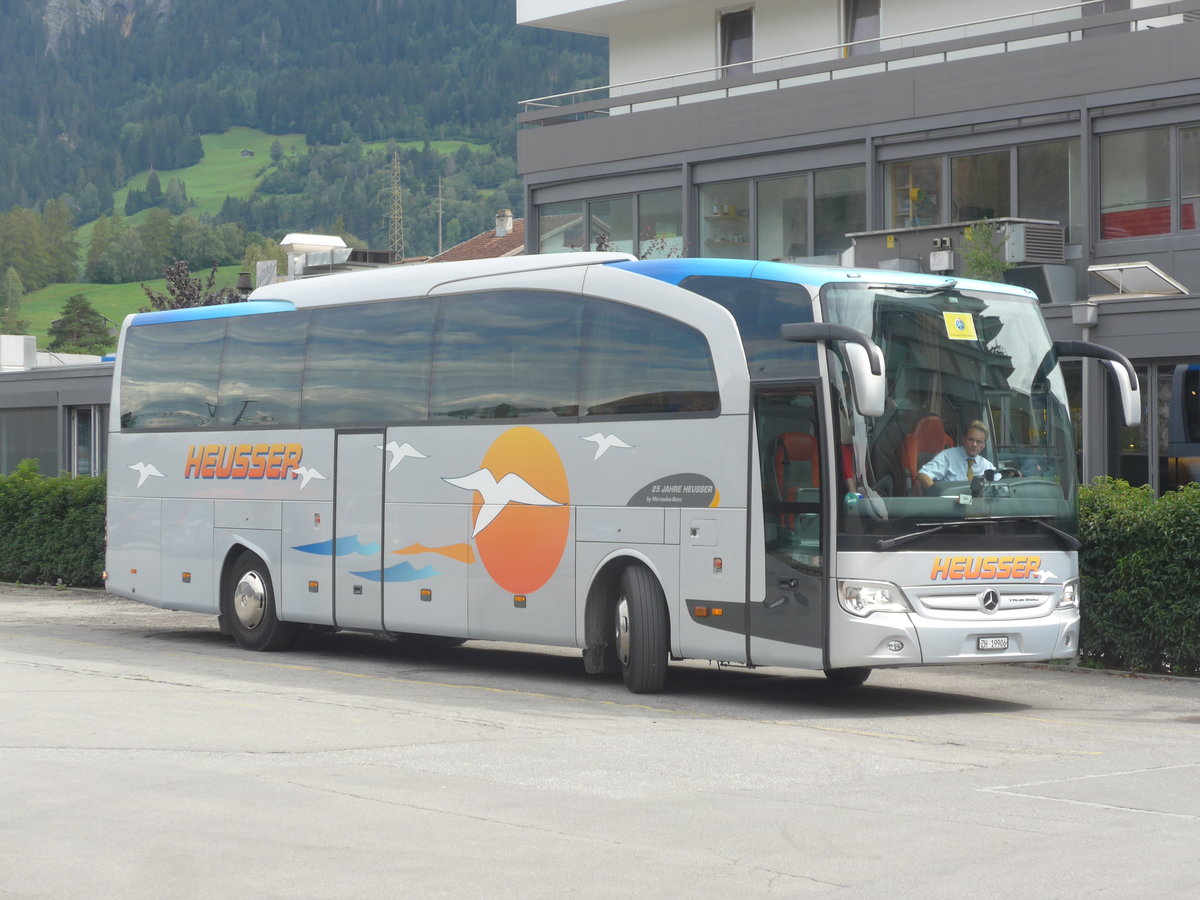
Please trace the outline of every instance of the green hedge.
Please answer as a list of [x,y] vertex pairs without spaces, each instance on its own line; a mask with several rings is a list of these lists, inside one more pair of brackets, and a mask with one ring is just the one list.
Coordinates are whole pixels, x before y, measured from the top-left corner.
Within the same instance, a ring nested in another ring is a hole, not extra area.
[[1080,490],[1082,632],[1081,659],[1106,667],[1182,675],[1200,675],[1200,485],[1192,484],[1156,499],[1148,486],[1134,487],[1119,479],[1100,478]]
[[61,584],[73,586],[101,586],[103,582],[106,490],[104,477],[41,477],[36,460],[25,460],[9,476],[0,476],[0,582]]

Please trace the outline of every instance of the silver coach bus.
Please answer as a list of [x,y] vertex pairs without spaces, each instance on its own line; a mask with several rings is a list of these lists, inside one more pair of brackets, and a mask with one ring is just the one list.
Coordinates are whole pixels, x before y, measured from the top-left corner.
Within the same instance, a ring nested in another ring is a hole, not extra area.
[[[115,373],[110,448],[107,587],[115,593],[161,607],[213,613],[239,644],[253,650],[284,649],[305,627],[580,647],[588,673],[620,673],[632,692],[662,691],[670,658],[821,669],[836,683],[861,684],[873,667],[1066,659],[1077,653],[1079,614],[1074,440],[1058,358],[1097,355],[1113,368],[1130,420],[1141,408],[1127,359],[1094,345],[1051,343],[1033,295],[1023,289],[933,276],[728,260],[635,260],[625,255],[591,253],[399,267],[260,287],[245,303],[129,316],[123,325]],[[972,424],[983,426],[985,470],[928,484],[919,475]]]

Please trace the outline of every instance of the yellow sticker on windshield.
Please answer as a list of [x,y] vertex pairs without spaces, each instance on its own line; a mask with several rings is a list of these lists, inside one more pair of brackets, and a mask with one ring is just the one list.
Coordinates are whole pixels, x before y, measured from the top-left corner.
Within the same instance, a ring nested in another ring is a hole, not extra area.
[[969,313],[943,312],[943,317],[948,338],[952,340],[976,340],[977,336],[973,316]]

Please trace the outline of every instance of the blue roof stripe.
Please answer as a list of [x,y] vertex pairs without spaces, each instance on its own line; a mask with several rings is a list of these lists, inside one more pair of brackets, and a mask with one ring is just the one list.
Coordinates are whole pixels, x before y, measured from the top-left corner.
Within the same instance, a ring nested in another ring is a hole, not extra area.
[[203,320],[274,313],[295,310],[294,305],[288,301],[273,300],[271,301],[251,301],[219,305],[157,311],[135,314],[130,322],[130,327],[144,325]]
[[891,270],[859,269],[848,267],[794,264],[766,261],[686,257],[678,258],[613,262],[612,266],[676,285],[687,277],[699,275],[750,278],[819,286],[830,283],[872,283],[934,287],[953,281],[959,289],[992,291],[1026,297],[1036,297],[1030,290],[1012,285],[938,275]]

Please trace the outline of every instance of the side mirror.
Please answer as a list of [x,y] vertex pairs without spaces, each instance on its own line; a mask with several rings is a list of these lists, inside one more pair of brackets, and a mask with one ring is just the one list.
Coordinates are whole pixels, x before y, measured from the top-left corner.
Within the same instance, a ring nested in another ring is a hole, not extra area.
[[1080,357],[1095,358],[1103,362],[1115,378],[1120,395],[1125,424],[1131,428],[1140,424],[1142,404],[1140,390],[1135,371],[1131,363],[1123,354],[1102,345],[1079,341],[1054,341],[1054,350],[1059,357]]
[[885,410],[886,386],[883,352],[868,335],[852,327],[825,323],[789,323],[781,326],[780,335],[783,340],[808,343],[826,343],[841,356],[849,371],[856,407],[863,416],[873,417],[881,416]]

